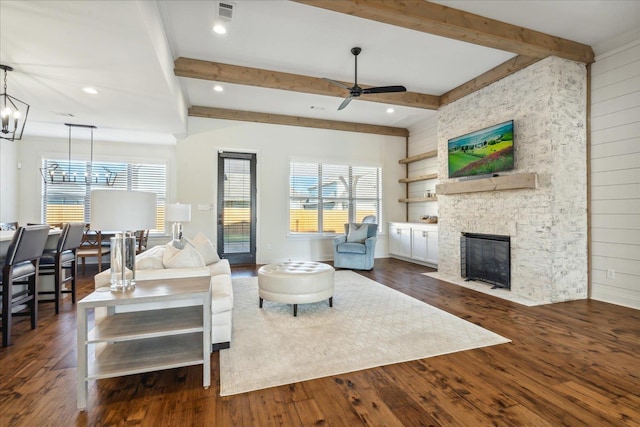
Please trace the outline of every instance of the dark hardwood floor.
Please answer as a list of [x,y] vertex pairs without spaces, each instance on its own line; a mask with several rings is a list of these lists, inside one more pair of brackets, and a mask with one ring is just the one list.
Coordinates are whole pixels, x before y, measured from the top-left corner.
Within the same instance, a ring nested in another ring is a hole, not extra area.
[[[78,412],[76,406],[76,312],[68,297],[61,306],[61,313],[55,316],[52,304],[41,304],[38,329],[30,330],[28,318],[18,318],[13,329],[14,345],[0,351],[0,426],[244,426],[265,425],[299,426],[316,425],[339,426],[595,426],[640,426],[640,311],[595,301],[585,300],[534,307],[527,307],[423,276],[428,268],[392,259],[377,259],[374,270],[363,275],[511,339],[511,343],[356,372],[223,398],[219,396],[218,353],[212,355],[212,386],[207,390],[202,389],[201,367],[183,368],[90,382],[87,412]],[[93,290],[93,272],[89,268],[79,287],[80,299]],[[235,267],[234,276],[255,276],[256,267]]]

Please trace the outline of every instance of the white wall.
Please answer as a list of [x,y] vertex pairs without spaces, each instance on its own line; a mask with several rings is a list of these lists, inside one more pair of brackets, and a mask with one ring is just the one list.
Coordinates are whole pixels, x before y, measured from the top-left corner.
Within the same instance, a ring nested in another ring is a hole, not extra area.
[[[331,238],[292,237],[288,235],[289,221],[288,212],[289,166],[291,159],[306,159],[318,161],[377,166],[383,166],[383,222],[404,220],[404,205],[396,202],[404,193],[404,185],[398,184],[398,179],[404,177],[404,166],[398,164],[398,160],[405,157],[405,138],[299,127],[195,118],[189,118],[189,137],[179,142],[177,150],[179,202],[192,204],[192,221],[184,225],[185,234],[189,236],[201,230],[215,243],[216,236],[217,155],[219,150],[257,153],[257,264],[289,260],[331,260],[333,256]],[[387,256],[386,236],[382,235],[376,246],[376,256]],[[211,206],[211,210],[198,210],[198,204]]]
[[17,191],[18,161],[17,148],[21,141],[9,141],[4,139],[0,139],[0,222],[13,222],[18,220]]
[[[432,151],[437,150],[438,146],[438,116],[436,112],[431,119],[426,121],[419,126],[410,129],[408,152],[409,157]],[[408,204],[408,216],[407,220],[411,222],[418,222],[421,215],[438,216],[438,206],[437,202],[415,202]],[[408,176],[412,177],[435,173],[438,173],[438,160],[436,155],[436,157],[415,162],[407,165]],[[440,181],[436,180],[417,181],[408,184],[408,198],[418,198],[424,196],[425,191],[429,190],[435,195],[435,186]]]
[[608,42],[603,46],[594,46],[596,61],[592,66],[591,161],[592,280],[591,298],[640,309],[640,30]]

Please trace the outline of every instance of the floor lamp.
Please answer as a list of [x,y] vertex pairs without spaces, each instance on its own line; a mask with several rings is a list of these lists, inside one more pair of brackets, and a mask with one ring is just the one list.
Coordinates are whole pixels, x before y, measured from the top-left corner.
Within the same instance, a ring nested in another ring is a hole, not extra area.
[[120,190],[93,190],[91,194],[91,212],[90,219],[91,229],[96,230],[117,232],[116,236],[111,238],[111,284],[110,289],[114,291],[133,290],[135,286],[135,264],[136,246],[135,231],[156,228],[156,218],[157,202],[155,193],[147,192]]
[[182,240],[182,223],[191,221],[191,204],[184,204],[176,203],[174,204],[168,204],[166,207],[166,220],[169,222],[173,222],[172,229],[172,239],[178,241]]

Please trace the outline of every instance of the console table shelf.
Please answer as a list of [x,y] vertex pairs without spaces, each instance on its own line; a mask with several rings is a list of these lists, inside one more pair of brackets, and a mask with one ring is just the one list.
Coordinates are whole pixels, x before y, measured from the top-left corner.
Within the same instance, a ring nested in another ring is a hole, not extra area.
[[192,334],[180,335],[170,335],[166,337],[157,337],[148,339],[117,342],[107,346],[89,366],[87,377],[88,380],[100,379],[175,368],[203,364],[203,336],[201,332]]
[[[78,409],[85,410],[87,405],[88,381],[119,376],[194,365],[203,365],[203,388],[209,388],[211,380],[211,293],[209,276],[191,278],[150,280],[137,283],[134,290],[123,292],[111,292],[108,287],[99,289],[77,302],[77,401]],[[99,308],[106,308],[110,315],[90,328],[89,312]],[[185,306],[179,307],[142,310],[136,305],[152,303],[167,304],[176,302]],[[125,312],[117,313],[116,306]],[[127,305],[131,311],[127,312]]]

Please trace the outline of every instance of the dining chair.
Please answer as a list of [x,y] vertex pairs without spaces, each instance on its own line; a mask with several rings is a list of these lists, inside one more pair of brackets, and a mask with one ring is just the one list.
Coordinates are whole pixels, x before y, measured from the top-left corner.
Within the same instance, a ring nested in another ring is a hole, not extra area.
[[[39,291],[39,295],[54,295],[54,300],[40,300],[40,302],[55,302],[55,313],[58,314],[62,294],[70,293],[72,298],[72,303],[75,304],[76,300],[77,255],[77,249],[81,244],[83,239],[85,227],[85,223],[80,222],[68,223],[64,225],[55,249],[45,250],[40,260],[40,268],[39,272],[40,276],[54,275],[54,291]],[[64,284],[71,281],[71,289],[63,289]]]
[[149,230],[148,229],[146,230],[138,230],[135,232],[136,242],[136,254],[139,254],[147,249],[148,242]]
[[[50,227],[46,225],[19,227],[13,235],[4,260],[0,285],[2,294],[2,346],[7,348],[11,343],[11,335],[12,317],[29,315],[32,329],[37,328],[37,297],[39,261],[45,247]],[[18,310],[13,313],[14,307]]]
[[[96,257],[98,264],[98,271],[102,272],[102,256],[110,254],[110,246],[103,244],[103,233],[99,230],[90,230],[87,223],[83,236],[82,242],[77,251],[77,257],[81,259],[82,263],[82,273],[85,274],[85,263],[87,257]],[[110,241],[106,240],[107,244]]]

